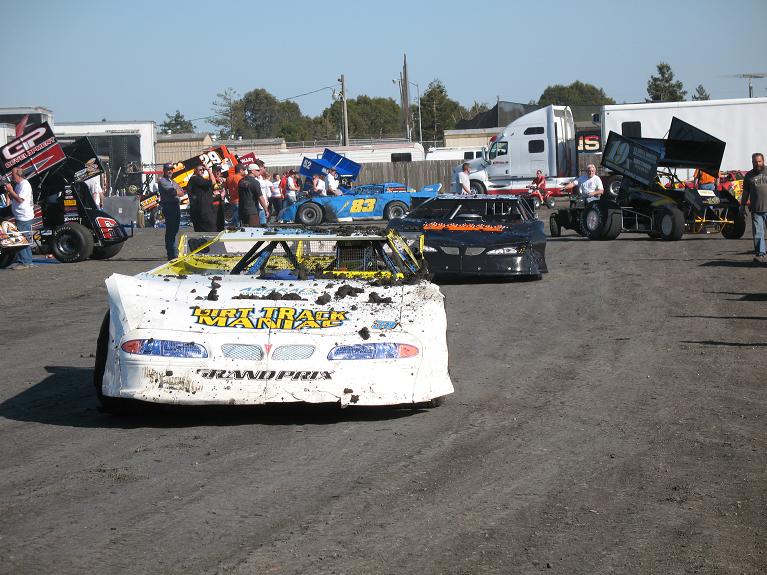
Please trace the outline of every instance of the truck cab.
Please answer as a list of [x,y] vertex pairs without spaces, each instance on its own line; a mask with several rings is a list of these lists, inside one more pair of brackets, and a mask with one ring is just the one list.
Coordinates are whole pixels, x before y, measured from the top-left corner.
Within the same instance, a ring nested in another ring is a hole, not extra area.
[[[569,182],[577,171],[575,127],[570,107],[550,105],[525,115],[512,122],[498,134],[483,157],[470,161],[470,179],[472,192],[489,194],[510,193],[517,194],[527,192],[527,187],[539,169],[547,176],[546,189],[557,194],[560,184]],[[454,191],[461,192],[457,187],[457,176],[461,169],[460,165],[454,169]]]

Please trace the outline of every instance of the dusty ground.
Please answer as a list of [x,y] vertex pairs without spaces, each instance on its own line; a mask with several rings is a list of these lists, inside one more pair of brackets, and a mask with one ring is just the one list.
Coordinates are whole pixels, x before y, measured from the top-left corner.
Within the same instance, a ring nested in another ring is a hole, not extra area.
[[585,573],[764,573],[767,569],[767,270],[750,264],[750,241],[690,236],[675,244],[628,236],[609,243],[589,242],[569,234],[548,244],[549,273],[542,281],[446,285],[451,371],[457,392],[441,407],[430,411],[305,409],[198,409],[120,418],[98,412],[91,381],[96,336],[105,307],[104,278],[114,271],[134,273],[156,265],[163,253],[161,231],[143,230],[113,261],[42,265],[25,272],[0,272],[2,371],[0,394],[0,572],[7,573]]

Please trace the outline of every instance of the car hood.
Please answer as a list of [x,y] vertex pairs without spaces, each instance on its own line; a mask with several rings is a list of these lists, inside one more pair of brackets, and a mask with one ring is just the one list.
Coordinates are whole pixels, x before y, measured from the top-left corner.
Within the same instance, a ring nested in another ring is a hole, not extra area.
[[125,332],[137,329],[168,330],[198,333],[219,333],[235,330],[242,335],[247,331],[286,331],[319,335],[339,335],[354,332],[362,333],[373,325],[385,326],[389,329],[401,329],[413,322],[428,321],[421,311],[425,301],[443,298],[435,284],[424,281],[414,284],[375,285],[368,281],[328,279],[308,280],[267,280],[249,276],[210,276],[164,277],[145,274],[130,276],[115,274],[106,280],[109,295],[111,312],[118,314]]

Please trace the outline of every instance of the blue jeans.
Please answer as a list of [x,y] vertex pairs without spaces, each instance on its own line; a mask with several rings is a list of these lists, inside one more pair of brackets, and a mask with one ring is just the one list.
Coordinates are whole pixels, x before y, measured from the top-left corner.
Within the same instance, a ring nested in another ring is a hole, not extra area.
[[180,224],[180,207],[178,203],[163,203],[161,205],[165,221],[165,247],[168,260],[175,259],[178,255],[177,251],[176,238]]
[[713,183],[701,184],[699,185],[698,189],[705,190],[715,190],[715,183],[711,182]]
[[[31,246],[28,246],[19,251],[16,256],[15,262],[26,265],[32,265],[32,253]],[[16,220],[16,226],[19,231],[23,233],[26,238],[31,244],[32,238],[31,232],[33,220],[21,221],[23,220]]]
[[264,209],[260,206],[259,207],[259,223],[262,225],[266,225],[267,222],[266,217],[266,213]]
[[240,217],[239,212],[239,204],[231,203],[232,215],[232,226],[237,228],[241,227]]
[[765,227],[767,224],[767,212],[755,212],[751,211],[752,230],[754,245],[754,250],[757,255],[766,255],[765,236]]

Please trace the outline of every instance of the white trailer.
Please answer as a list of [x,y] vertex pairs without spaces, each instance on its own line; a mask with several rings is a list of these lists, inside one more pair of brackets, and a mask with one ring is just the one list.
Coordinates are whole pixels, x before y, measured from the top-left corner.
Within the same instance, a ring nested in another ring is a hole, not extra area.
[[[767,153],[767,133],[764,128],[767,124],[767,98],[739,99],[610,105],[604,106],[599,116],[603,144],[611,131],[628,137],[663,138],[668,133],[672,117],[676,117],[727,143],[720,170],[747,170],[751,168],[751,154],[758,152]],[[680,174],[689,178],[690,174]]]

